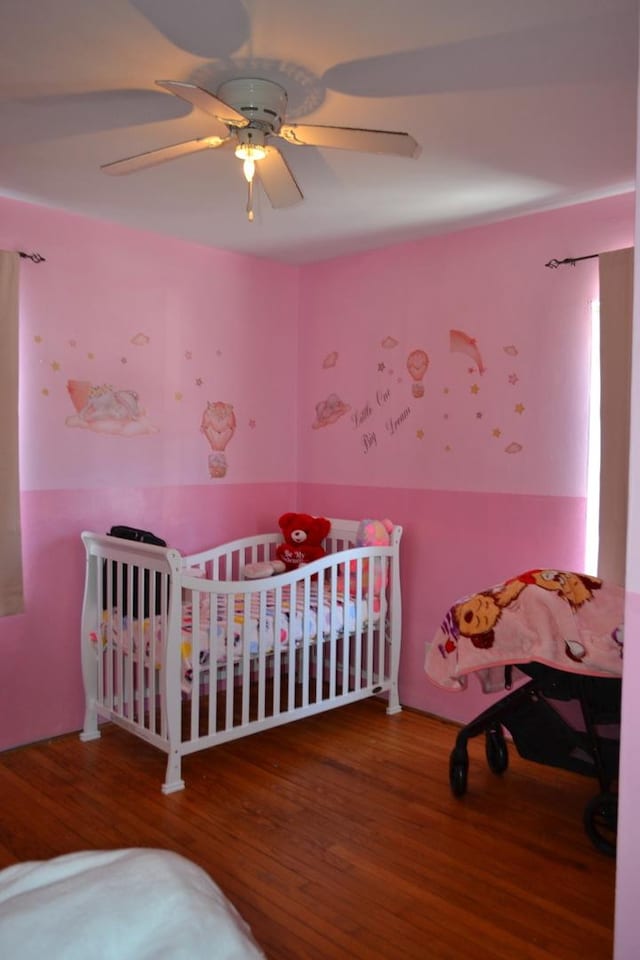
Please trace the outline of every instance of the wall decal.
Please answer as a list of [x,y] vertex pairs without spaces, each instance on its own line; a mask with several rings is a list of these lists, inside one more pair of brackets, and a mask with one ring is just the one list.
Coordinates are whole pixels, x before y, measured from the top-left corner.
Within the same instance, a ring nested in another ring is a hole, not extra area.
[[381,346],[385,349],[392,349],[398,345],[398,340],[391,336],[386,336],[381,342]]
[[65,423],[68,427],[88,429],[94,432],[112,436],[122,436],[129,437],[152,434],[159,430],[147,418],[145,410],[141,407],[138,394],[132,390],[116,390],[109,383],[96,386],[89,381],[69,380],[67,384],[67,390],[77,413],[66,418]]
[[316,420],[312,425],[313,429],[318,429],[333,424],[351,409],[350,405],[343,402],[336,393],[331,393],[327,399],[316,404]]
[[150,337],[141,332],[140,332],[130,339],[130,343],[135,346],[146,346],[150,341]]
[[225,477],[227,470],[226,447],[235,434],[236,422],[233,405],[222,401],[208,402],[203,414],[200,429],[206,438],[212,451],[208,458],[209,476],[214,479]]
[[516,442],[512,442],[506,447],[504,452],[508,454],[515,454],[520,452],[524,449],[522,445]]
[[476,340],[468,334],[463,331],[454,329],[450,329],[449,333],[450,347],[450,352],[462,353],[474,360],[478,371],[481,375],[486,371]]
[[429,356],[423,349],[415,349],[408,355],[406,363],[408,371],[413,380],[412,389],[412,395],[416,398],[420,398],[424,396],[424,386],[422,381],[429,367]]
[[325,370],[336,366],[339,355],[337,351],[333,351],[326,356],[323,361],[322,366]]
[[518,356],[519,351],[516,346],[512,345],[508,345],[503,347],[504,352],[508,355],[513,357]]

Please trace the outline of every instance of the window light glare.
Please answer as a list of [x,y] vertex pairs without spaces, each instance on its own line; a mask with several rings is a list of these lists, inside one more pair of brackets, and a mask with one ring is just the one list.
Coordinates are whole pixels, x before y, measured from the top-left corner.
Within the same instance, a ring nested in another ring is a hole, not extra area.
[[591,303],[591,351],[590,366],[588,444],[587,470],[586,521],[585,546],[585,572],[591,575],[597,575],[599,543],[599,519],[601,435],[600,419],[601,411],[600,354],[600,302],[594,299]]

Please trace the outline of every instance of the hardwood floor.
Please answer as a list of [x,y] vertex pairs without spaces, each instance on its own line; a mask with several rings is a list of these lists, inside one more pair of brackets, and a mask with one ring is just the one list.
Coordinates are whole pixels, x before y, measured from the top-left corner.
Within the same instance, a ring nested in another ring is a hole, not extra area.
[[179,852],[205,868],[243,915],[270,960],[329,960],[346,957],[370,960],[608,960],[612,955],[614,861],[595,850],[581,827],[583,806],[597,791],[597,781],[523,760],[510,748],[510,769],[500,778],[487,770],[482,739],[470,742],[469,792],[463,799],[451,796],[447,764],[457,727],[408,710],[389,718],[381,701],[365,701],[190,756],[182,765],[187,789],[166,797],[160,792],[166,757],[112,725],[106,725],[101,739],[83,744],[75,734],[0,754],[0,868],[21,860],[42,859],[81,849],[155,845]]

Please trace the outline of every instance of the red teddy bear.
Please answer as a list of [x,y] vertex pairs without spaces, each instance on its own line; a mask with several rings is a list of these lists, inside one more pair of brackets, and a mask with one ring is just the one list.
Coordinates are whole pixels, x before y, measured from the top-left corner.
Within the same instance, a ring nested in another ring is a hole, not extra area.
[[330,531],[331,525],[328,519],[303,513],[286,512],[278,520],[285,542],[277,546],[276,552],[278,559],[285,563],[287,571],[296,569],[301,566],[324,556],[325,551],[321,544]]

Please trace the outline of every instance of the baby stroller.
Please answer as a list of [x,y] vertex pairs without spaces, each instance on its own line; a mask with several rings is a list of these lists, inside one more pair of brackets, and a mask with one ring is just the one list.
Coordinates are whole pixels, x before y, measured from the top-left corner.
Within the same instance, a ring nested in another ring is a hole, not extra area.
[[[458,734],[450,758],[449,775],[452,792],[459,797],[466,793],[469,762],[467,746],[469,739],[484,733],[487,764],[493,773],[502,774],[508,769],[509,756],[503,728],[509,731],[518,752],[522,758],[597,778],[600,790],[586,805],[583,816],[584,829],[597,850],[611,856],[615,856],[617,823],[617,788],[621,691],[621,680],[616,677],[596,677],[568,672],[534,662],[516,665],[518,670],[529,677],[528,681],[512,691],[512,666],[505,667],[505,688],[511,691],[468,724]],[[576,729],[553,702],[577,701],[581,722]]]

